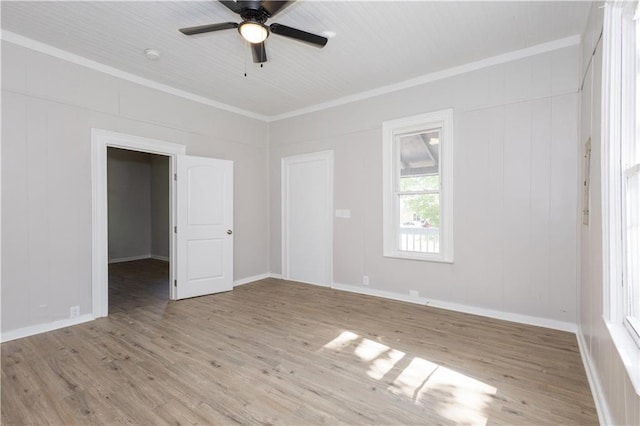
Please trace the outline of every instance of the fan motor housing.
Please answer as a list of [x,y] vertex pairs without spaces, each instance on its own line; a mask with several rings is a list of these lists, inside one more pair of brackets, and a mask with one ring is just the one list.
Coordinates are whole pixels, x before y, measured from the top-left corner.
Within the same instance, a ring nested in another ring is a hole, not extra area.
[[262,24],[271,16],[264,9],[260,8],[261,9],[245,9],[240,11],[240,15],[244,21],[254,22]]

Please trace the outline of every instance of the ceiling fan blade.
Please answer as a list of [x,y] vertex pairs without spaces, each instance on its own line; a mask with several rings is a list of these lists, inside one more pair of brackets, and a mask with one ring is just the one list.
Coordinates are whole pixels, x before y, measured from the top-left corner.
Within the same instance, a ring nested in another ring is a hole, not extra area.
[[272,17],[291,4],[294,1],[273,1],[264,0],[262,3],[262,8],[268,12],[270,17]]
[[272,33],[291,38],[308,43],[321,48],[327,44],[328,40],[327,38],[310,33],[297,29],[280,24],[275,23],[271,24],[269,28]]
[[237,28],[239,24],[232,22],[227,22],[225,23],[211,24],[192,27],[184,28],[179,29],[179,31],[186,35],[192,35],[222,30]]
[[219,0],[220,4],[221,3],[233,12],[238,14],[242,7],[241,8],[240,2],[225,0]]
[[266,49],[265,46],[264,42],[259,43],[251,44],[252,53],[253,57],[253,62],[256,63],[263,63],[267,61]]

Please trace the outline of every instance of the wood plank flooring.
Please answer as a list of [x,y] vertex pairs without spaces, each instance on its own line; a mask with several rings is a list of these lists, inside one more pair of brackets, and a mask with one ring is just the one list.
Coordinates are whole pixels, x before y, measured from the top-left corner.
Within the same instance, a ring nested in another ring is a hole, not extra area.
[[179,301],[167,301],[166,265],[155,260],[121,264],[111,269],[110,316],[96,321],[2,344],[1,420],[3,424],[417,424],[597,424],[596,413],[574,335],[568,333],[343,292],[298,283],[269,279],[235,288],[233,292]]

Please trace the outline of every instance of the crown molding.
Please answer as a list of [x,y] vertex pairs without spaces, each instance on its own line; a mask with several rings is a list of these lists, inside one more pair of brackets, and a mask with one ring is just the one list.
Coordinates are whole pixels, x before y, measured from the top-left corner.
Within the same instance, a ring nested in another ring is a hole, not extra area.
[[270,122],[282,120],[347,104],[390,93],[425,84],[431,82],[448,78],[469,72],[536,55],[576,45],[580,44],[581,40],[580,34],[568,37],[487,58],[447,69],[430,73],[411,79],[378,88],[299,109],[285,113],[267,117]]
[[173,95],[202,104],[262,121],[268,121],[270,117],[260,114],[236,107],[161,83],[127,72],[55,47],[20,35],[6,30],[2,30],[0,39],[23,47],[91,69],[134,83],[153,89]]
[[216,108],[266,122],[274,122],[323,110],[402,90],[466,73],[520,59],[580,44],[581,39],[580,35],[575,35],[487,58],[447,69],[430,73],[411,79],[310,106],[271,116],[260,114],[220,102],[118,69],[6,30],[2,30],[0,39],[45,54],[119,78],[157,90]]

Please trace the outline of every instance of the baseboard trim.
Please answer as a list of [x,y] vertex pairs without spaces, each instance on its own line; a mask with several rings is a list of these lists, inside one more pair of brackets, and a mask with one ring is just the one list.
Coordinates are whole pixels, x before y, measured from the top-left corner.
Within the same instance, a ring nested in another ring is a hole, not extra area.
[[514,322],[523,324],[536,326],[568,332],[575,334],[577,330],[576,324],[557,320],[514,313],[495,310],[435,300],[431,300],[427,305],[439,308],[472,314],[491,318]]
[[109,259],[108,264],[116,263],[120,263],[139,260],[150,259],[161,260],[159,261],[169,262],[170,258],[166,256],[162,256],[153,254],[148,254],[144,255],[126,257]]
[[421,297],[415,297],[408,295],[381,290],[361,287],[337,283],[333,283],[331,288],[344,291],[367,295],[423,305],[486,317],[542,327],[575,333],[577,329],[576,325],[571,323],[555,320],[512,313],[447,302]]
[[610,411],[602,389],[600,381],[596,372],[596,368],[592,360],[583,334],[581,328],[578,328],[576,333],[579,350],[584,366],[586,374],[594,400],[600,425],[612,425],[613,423]]
[[289,279],[288,281],[298,283],[306,284],[320,287],[329,288],[333,288],[333,285],[331,284],[324,284],[313,282],[308,281],[298,280]]
[[282,279],[282,277],[280,274],[268,273],[265,273],[257,275],[237,280],[234,281],[234,287],[243,285],[247,284],[267,278]]
[[138,260],[148,259],[152,257],[152,255],[148,254],[144,255],[142,255],[126,257],[109,259],[108,262],[109,264],[126,262]]
[[85,314],[76,318],[70,319],[65,319],[54,321],[49,323],[30,326],[2,333],[0,340],[4,343],[5,342],[51,331],[91,321],[95,319],[92,314]]
[[270,278],[270,274],[268,273],[264,273],[262,274],[256,275],[240,279],[234,281],[233,285],[234,287],[243,285],[247,284],[264,279],[269,278]]

